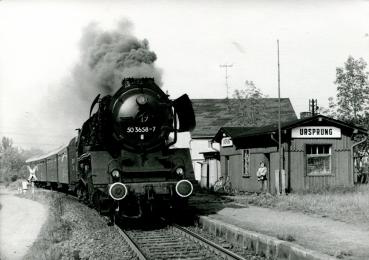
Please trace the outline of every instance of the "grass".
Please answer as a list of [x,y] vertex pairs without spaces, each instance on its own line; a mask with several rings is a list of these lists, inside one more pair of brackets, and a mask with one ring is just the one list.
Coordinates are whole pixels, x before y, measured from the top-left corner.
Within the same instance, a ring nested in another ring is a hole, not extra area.
[[310,214],[314,214],[320,216],[342,221],[349,223],[353,223],[365,226],[368,226],[369,222],[369,185],[360,185],[350,188],[339,188],[327,190],[318,190],[311,193],[292,193],[286,196],[258,195],[253,195],[237,198],[236,201],[240,203],[272,208],[283,210],[292,210]]
[[17,190],[19,186],[20,188],[22,185],[22,181],[23,180],[19,179],[13,182],[9,182],[5,183],[5,186],[9,189],[13,190]]
[[58,194],[47,194],[41,193],[36,196],[35,200],[46,202],[49,204],[49,215],[47,221],[43,226],[37,239],[28,252],[24,259],[29,260],[33,259],[48,260],[58,260],[62,258],[62,254],[61,247],[58,247],[58,244],[66,240],[70,237],[71,231],[71,224],[63,218],[63,206],[61,198]]
[[283,234],[278,234],[277,237],[278,239],[290,242],[296,241],[295,237],[293,237],[295,236],[287,233],[281,233]]

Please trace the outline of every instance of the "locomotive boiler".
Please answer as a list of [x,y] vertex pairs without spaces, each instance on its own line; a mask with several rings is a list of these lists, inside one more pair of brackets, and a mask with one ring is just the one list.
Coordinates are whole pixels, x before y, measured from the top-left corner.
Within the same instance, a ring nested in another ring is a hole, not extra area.
[[[195,180],[189,149],[185,148],[173,148],[179,132],[191,131],[195,126],[195,117],[191,102],[186,94],[175,100],[170,100],[168,96],[157,86],[152,78],[125,78],[122,83],[122,87],[113,95],[108,95],[103,97],[97,96],[91,105],[89,118],[82,126],[77,137],[72,140],[67,147],[63,147],[65,153],[57,151],[46,156],[28,160],[29,164],[47,164],[48,160],[55,157],[55,168],[45,166],[45,178],[41,177],[43,169],[39,175],[38,180],[47,185],[56,185],[74,190],[82,200],[95,207],[102,212],[108,212],[112,216],[139,217],[147,213],[151,214],[156,208],[167,207],[176,207],[183,204],[192,193]],[[49,173],[50,177],[56,175],[52,182],[47,179],[47,169],[55,169],[56,173]],[[61,153],[66,157],[64,161],[60,159]]]

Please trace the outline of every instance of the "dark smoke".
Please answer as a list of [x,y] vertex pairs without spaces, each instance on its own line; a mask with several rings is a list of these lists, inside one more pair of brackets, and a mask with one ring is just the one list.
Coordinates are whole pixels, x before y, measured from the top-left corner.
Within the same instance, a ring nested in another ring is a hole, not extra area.
[[83,96],[90,96],[91,92],[106,94],[113,94],[121,85],[122,79],[126,77],[154,77],[157,84],[161,86],[161,70],[157,68],[154,64],[157,58],[156,54],[149,49],[149,42],[145,39],[140,42],[132,33],[132,24],[126,20],[120,22],[115,30],[109,31],[102,30],[96,23],[91,24],[85,28],[80,45],[81,58],[79,64],[75,67],[74,74],[75,81]]
[[[47,95],[43,97],[37,115],[38,121],[29,123],[38,128],[34,136],[29,141],[50,144],[44,149],[49,150],[54,143],[56,147],[61,144],[66,144],[77,132],[74,130],[81,127],[84,121],[88,119],[90,107],[93,100],[98,94],[112,94],[120,88],[123,77],[154,77],[157,84],[161,86],[161,71],[155,67],[154,63],[157,57],[155,53],[149,50],[149,45],[147,40],[138,40],[132,33],[132,25],[129,21],[124,21],[119,23],[116,29],[111,31],[102,30],[97,24],[91,24],[84,29],[80,43],[80,58],[77,64],[72,71],[71,77],[60,83],[56,82],[51,85]],[[25,121],[20,121],[18,125],[23,126]]]

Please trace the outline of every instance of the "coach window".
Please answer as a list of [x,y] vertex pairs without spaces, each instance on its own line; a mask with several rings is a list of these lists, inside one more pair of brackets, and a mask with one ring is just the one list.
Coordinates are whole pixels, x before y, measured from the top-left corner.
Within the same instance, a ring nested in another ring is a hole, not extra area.
[[242,152],[243,169],[242,173],[242,177],[250,177],[250,154],[248,149],[244,149]]
[[310,176],[324,175],[328,175],[332,173],[332,146],[330,145],[306,145],[307,165],[307,175]]

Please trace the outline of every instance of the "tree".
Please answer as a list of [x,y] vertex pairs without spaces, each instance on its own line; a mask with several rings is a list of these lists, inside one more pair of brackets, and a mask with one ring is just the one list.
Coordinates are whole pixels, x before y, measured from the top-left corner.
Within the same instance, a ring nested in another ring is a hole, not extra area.
[[6,150],[9,148],[11,148],[13,144],[13,142],[11,138],[4,137],[3,136],[1,145],[0,149],[5,151]]
[[253,81],[246,80],[244,85],[244,89],[238,90],[240,89],[235,90],[233,94],[233,99],[229,100],[228,107],[234,115],[239,115],[234,117],[230,124],[232,125],[245,126],[249,125],[256,126],[258,125],[258,118],[262,117],[265,110],[265,106],[261,103],[259,99],[267,97],[267,96],[263,94],[261,90],[257,88]]
[[367,64],[363,58],[356,60],[351,56],[349,56],[343,67],[336,67],[336,78],[335,83],[337,86],[337,111],[339,119],[343,120],[350,123],[360,124],[364,118],[365,115],[364,108],[366,108],[369,100],[369,86],[368,79],[369,73],[365,71]]
[[[365,111],[369,102],[369,83],[368,81],[369,73],[365,71],[367,64],[362,58],[355,60],[353,57],[349,56],[343,67],[336,67],[336,78],[335,83],[337,86],[337,103],[335,103],[333,97],[329,97],[329,104],[328,108],[321,108],[318,112],[324,115],[350,123],[356,124],[368,129],[369,123],[369,113]],[[362,143],[354,149],[355,170],[358,176],[358,181],[366,181],[366,178],[359,178],[364,176],[362,169],[362,160],[369,155],[369,139],[366,142]],[[364,136],[360,135],[356,135],[352,137],[355,142],[363,140]]]
[[256,87],[253,81],[249,81],[247,80],[246,79],[244,87],[246,88],[240,90],[236,89],[233,94],[233,98],[242,99],[257,99],[267,97],[267,96],[262,93],[260,89]]
[[328,100],[328,108],[323,107],[319,107],[318,110],[318,114],[320,114],[336,119],[338,119],[337,108],[337,104],[335,102],[333,97],[329,97]]
[[13,146],[13,142],[11,138],[5,137],[1,138],[0,151],[0,181],[16,180],[19,177],[28,177],[28,172],[25,165],[25,160],[37,154],[41,154],[42,151],[38,149],[24,150]]

